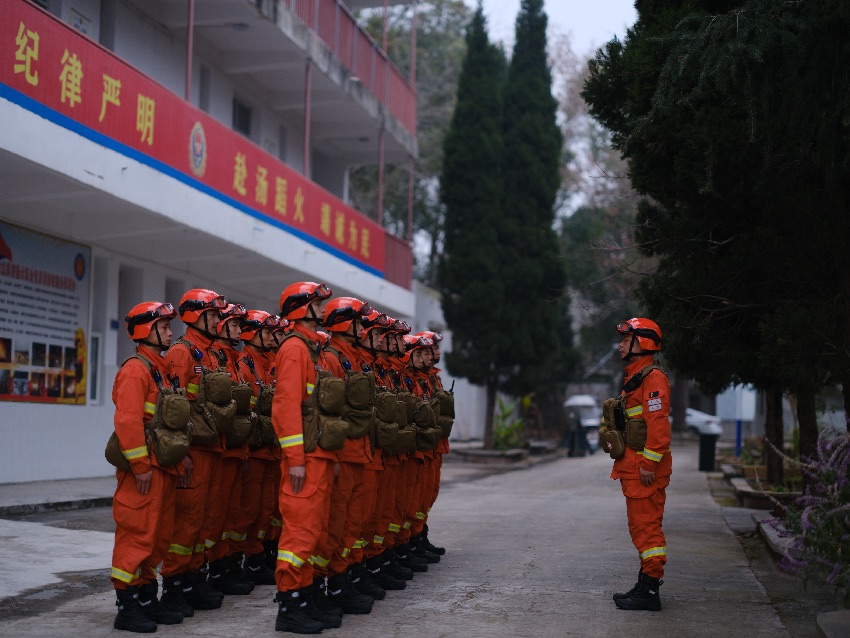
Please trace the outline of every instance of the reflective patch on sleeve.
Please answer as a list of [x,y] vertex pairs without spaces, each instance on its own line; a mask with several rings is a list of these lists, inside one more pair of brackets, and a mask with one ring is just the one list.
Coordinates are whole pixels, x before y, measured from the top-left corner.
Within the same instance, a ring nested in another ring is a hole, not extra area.
[[279,444],[281,448],[285,448],[294,446],[299,445],[303,445],[303,434],[295,435],[284,437],[279,438]]

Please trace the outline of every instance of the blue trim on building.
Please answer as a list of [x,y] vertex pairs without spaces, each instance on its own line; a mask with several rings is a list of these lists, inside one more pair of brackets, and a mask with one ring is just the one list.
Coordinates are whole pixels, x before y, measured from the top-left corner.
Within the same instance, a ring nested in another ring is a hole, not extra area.
[[71,131],[89,140],[145,165],[246,214],[251,217],[276,227],[344,261],[384,280],[384,273],[355,259],[350,256],[304,232],[287,225],[235,200],[162,162],[113,139],[78,122],[17,91],[10,86],[0,83],[0,97],[5,99],[61,127]]

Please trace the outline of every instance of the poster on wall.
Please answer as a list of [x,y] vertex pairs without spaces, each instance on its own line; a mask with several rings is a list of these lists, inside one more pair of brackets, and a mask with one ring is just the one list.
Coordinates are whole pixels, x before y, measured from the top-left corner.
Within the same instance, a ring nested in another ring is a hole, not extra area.
[[84,405],[86,400],[87,348],[88,340],[91,250],[87,247],[46,236],[18,227],[0,222],[0,401],[19,401]]

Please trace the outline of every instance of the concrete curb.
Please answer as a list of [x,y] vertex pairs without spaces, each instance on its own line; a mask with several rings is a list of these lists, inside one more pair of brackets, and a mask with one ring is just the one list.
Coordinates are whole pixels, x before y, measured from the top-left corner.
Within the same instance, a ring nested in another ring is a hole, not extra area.
[[850,610],[838,610],[819,614],[817,615],[817,624],[818,634],[824,638],[850,638]]
[[47,502],[27,504],[20,504],[0,506],[0,517],[6,517],[21,516],[46,512],[76,510],[93,508],[98,507],[111,507],[113,499],[110,495],[110,497],[100,497],[58,502]]

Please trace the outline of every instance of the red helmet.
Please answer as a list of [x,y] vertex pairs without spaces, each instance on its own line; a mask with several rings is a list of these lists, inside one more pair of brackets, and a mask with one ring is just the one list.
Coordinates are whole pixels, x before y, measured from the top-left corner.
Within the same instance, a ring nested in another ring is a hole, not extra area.
[[422,348],[428,348],[433,345],[433,341],[428,337],[405,334],[403,338],[406,346],[406,350],[402,355],[401,360],[406,363],[410,362],[411,358],[411,353],[415,350]]
[[240,338],[244,341],[251,341],[256,335],[261,328],[269,328],[273,330],[280,326],[280,320],[278,316],[261,310],[248,310],[245,316],[240,323],[241,333]]
[[181,298],[178,309],[181,320],[187,324],[191,324],[198,320],[203,312],[214,309],[219,310],[226,308],[227,304],[225,297],[209,289],[201,289],[198,288],[187,291]]
[[403,335],[406,335],[411,332],[412,328],[408,323],[402,320],[396,319],[389,317],[390,324],[386,332],[392,332],[399,333]]
[[436,344],[443,340],[443,336],[440,333],[428,330],[418,332],[415,336],[421,336],[430,338],[434,344]]
[[366,303],[358,299],[351,297],[339,297],[330,300],[326,305],[323,326],[328,330],[332,332],[346,332],[351,327],[352,322],[370,314],[373,310]]
[[323,348],[329,345],[331,339],[331,335],[326,332],[321,330],[317,330],[316,333],[318,337],[318,341],[319,345]]
[[130,338],[135,341],[146,339],[150,334],[153,325],[155,321],[161,318],[174,319],[177,315],[176,311],[170,303],[156,302],[143,302],[133,307],[125,318],[126,325]]
[[621,322],[616,327],[617,332],[624,335],[630,334],[637,338],[639,344],[642,350],[647,351],[660,351],[662,344],[662,333],[660,328],[654,321],[644,318],[634,318]]
[[367,332],[373,330],[373,329],[386,330],[390,328],[392,321],[385,313],[382,313],[372,308],[370,311],[362,316],[360,320],[362,325]]
[[327,299],[332,295],[332,291],[325,283],[305,282],[297,282],[290,285],[282,291],[280,298],[281,317],[290,321],[306,317],[307,308],[310,303],[318,299]]
[[227,304],[226,308],[218,312],[220,320],[216,327],[216,331],[219,335],[225,333],[225,325],[232,320],[237,320],[237,326],[247,315],[247,309],[241,304]]

